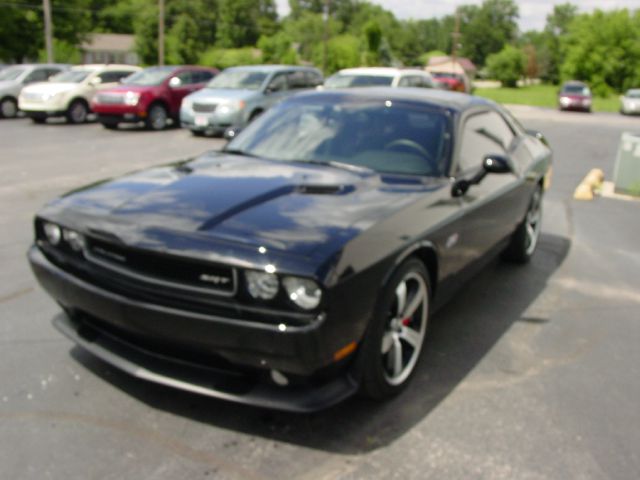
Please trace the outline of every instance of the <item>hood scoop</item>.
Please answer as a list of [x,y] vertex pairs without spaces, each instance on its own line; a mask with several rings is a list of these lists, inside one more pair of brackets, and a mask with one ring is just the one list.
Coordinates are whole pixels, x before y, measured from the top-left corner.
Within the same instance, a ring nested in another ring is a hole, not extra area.
[[297,187],[296,191],[301,194],[312,195],[339,195],[349,193],[353,191],[355,187],[351,185],[301,185]]

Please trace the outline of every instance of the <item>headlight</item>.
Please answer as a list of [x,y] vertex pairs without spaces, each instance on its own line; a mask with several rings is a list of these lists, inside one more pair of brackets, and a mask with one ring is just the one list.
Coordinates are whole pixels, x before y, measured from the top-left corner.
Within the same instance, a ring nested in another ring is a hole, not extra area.
[[130,91],[125,94],[125,96],[124,101],[126,105],[131,106],[136,106],[138,103],[140,97],[140,93]]
[[85,245],[85,240],[83,235],[79,233],[72,230],[63,229],[63,238],[71,248],[73,251],[79,252],[83,250]]
[[561,97],[560,99],[560,103],[564,106],[566,106],[570,104],[571,103],[571,99],[567,97]]
[[50,244],[55,246],[59,244],[62,237],[62,233],[60,227],[54,224],[50,223],[44,223],[43,228],[45,234]]
[[279,282],[277,277],[274,273],[270,273],[255,271],[247,271],[245,274],[247,285],[247,289],[250,295],[254,298],[268,300],[275,297],[279,288]]
[[584,99],[583,100],[583,104],[586,105],[591,105],[591,99],[587,98],[586,98]]
[[232,102],[220,105],[216,108],[216,112],[220,114],[225,115],[237,111],[242,110],[245,106],[245,101],[235,101],[237,102]]
[[308,310],[316,308],[320,303],[322,292],[318,285],[312,280],[295,277],[285,277],[282,281],[284,287],[290,300],[300,307]]

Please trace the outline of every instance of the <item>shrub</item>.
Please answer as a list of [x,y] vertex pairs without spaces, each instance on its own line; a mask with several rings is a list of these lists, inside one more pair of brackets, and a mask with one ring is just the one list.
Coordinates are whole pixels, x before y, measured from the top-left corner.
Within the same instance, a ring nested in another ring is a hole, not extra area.
[[502,82],[503,86],[510,87],[517,87],[517,81],[525,74],[526,56],[522,51],[510,45],[506,45],[500,52],[490,55],[487,59],[487,68],[491,77]]

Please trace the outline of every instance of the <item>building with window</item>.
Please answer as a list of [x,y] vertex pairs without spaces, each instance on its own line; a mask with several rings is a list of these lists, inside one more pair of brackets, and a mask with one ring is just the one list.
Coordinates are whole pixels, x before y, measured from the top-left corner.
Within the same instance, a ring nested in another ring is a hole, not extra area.
[[92,33],[87,36],[87,40],[82,44],[80,48],[82,55],[82,63],[87,64],[98,64],[111,63],[135,65],[139,64],[139,58],[135,50],[135,39],[133,35],[127,34],[99,33]]

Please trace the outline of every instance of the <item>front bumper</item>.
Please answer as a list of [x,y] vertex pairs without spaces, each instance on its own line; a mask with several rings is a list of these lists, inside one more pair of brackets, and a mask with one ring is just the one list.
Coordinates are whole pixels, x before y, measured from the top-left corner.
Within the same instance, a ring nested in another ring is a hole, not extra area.
[[[307,326],[282,329],[278,326],[225,318],[153,304],[125,297],[89,283],[61,269],[48,260],[35,245],[28,254],[32,269],[41,285],[69,312],[72,319],[58,318],[55,322],[57,328],[83,347],[114,366],[141,378],[177,388],[237,402],[293,411],[312,411],[328,407],[355,393],[357,385],[343,368],[337,369],[333,374],[298,382],[299,377],[309,377],[327,365],[321,350],[323,320]],[[272,369],[292,377],[291,386],[281,387],[264,381]],[[229,375],[245,385],[238,391],[223,388]],[[173,355],[177,351],[190,351],[194,356]],[[90,336],[81,336],[83,327],[94,331]],[[185,358],[198,359],[186,366]],[[223,370],[223,374],[214,374],[214,370]],[[214,358],[212,362],[199,360]]]
[[32,101],[26,100],[21,97],[19,100],[19,108],[28,116],[32,118],[44,118],[57,116],[61,116],[65,114],[68,106],[65,101],[60,101],[56,100],[52,101]]
[[193,131],[219,133],[223,133],[227,128],[241,126],[243,123],[243,111],[233,111],[223,114],[217,109],[216,111],[207,113],[199,113],[187,108],[182,108],[180,112],[180,122],[182,128],[187,128]]

